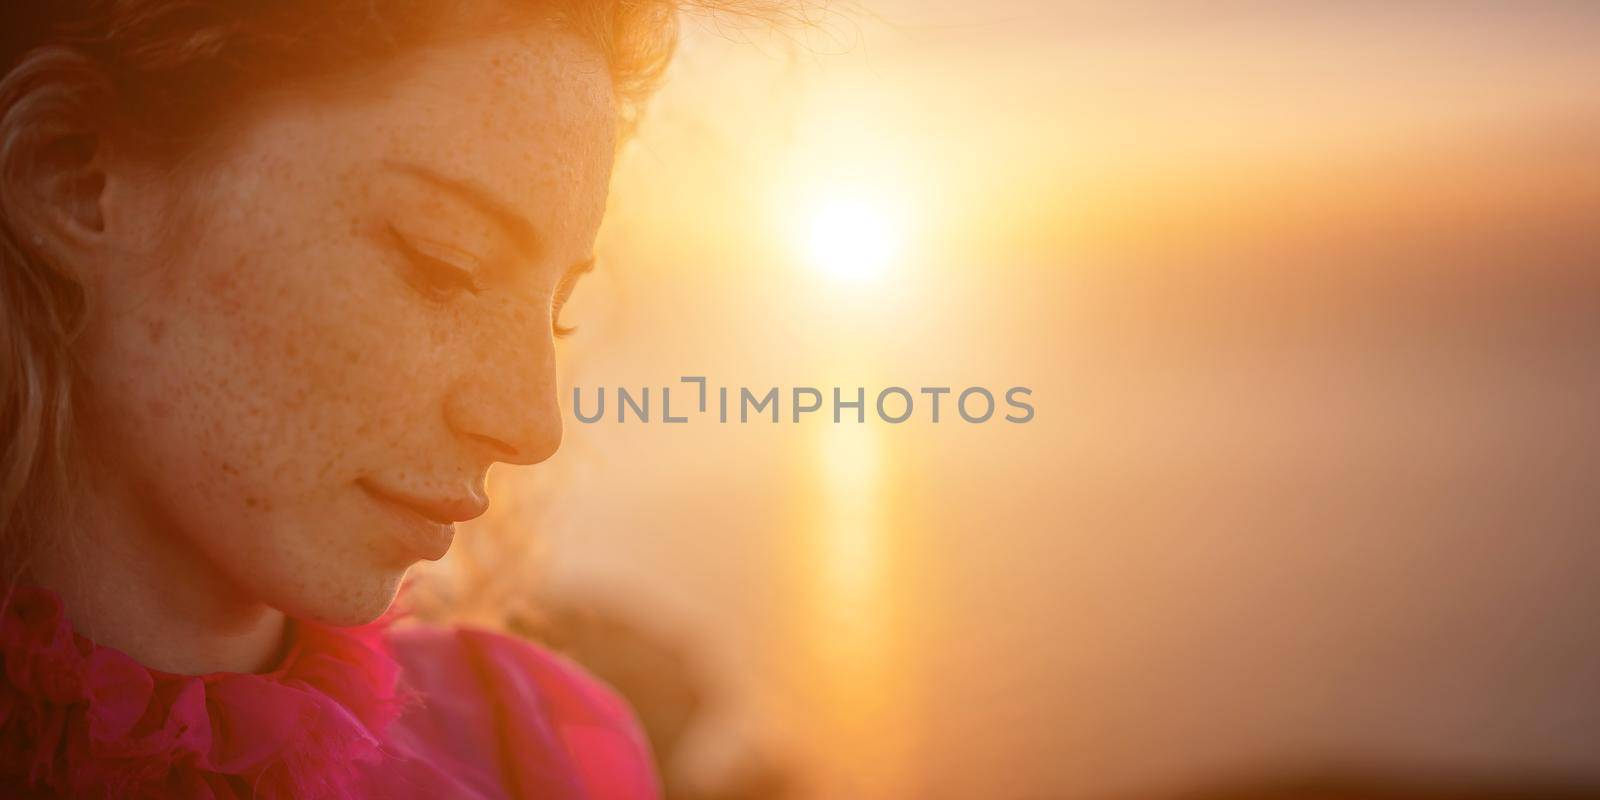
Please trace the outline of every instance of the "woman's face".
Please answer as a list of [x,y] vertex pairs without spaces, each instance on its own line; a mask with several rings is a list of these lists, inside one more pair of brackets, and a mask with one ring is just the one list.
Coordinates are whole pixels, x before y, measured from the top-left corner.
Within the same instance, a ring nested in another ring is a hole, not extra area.
[[532,464],[551,456],[561,440],[552,337],[553,310],[587,263],[604,208],[613,156],[615,116],[608,70],[600,54],[568,35],[531,28],[465,40],[413,53],[367,82],[268,96],[177,169],[114,170],[104,192],[106,238],[122,251],[84,271],[93,306],[79,353],[88,379],[81,403],[85,440],[93,454],[89,492],[124,498],[130,518],[169,538],[245,596],[294,614],[340,624],[361,623],[383,612],[410,564],[444,555],[456,522],[485,511],[485,473],[493,462]]

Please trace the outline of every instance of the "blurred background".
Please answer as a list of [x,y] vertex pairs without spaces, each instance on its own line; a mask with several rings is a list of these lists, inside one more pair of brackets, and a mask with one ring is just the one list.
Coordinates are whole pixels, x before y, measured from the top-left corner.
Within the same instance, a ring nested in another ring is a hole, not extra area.
[[[498,472],[495,527],[516,532],[518,557],[494,561],[493,580],[537,605],[510,623],[573,654],[628,695],[651,731],[671,798],[1435,798],[1600,797],[1600,3],[1209,3],[875,0],[863,7],[812,6],[808,27],[766,26],[726,15],[692,18],[670,79],[618,166],[598,270],[563,313],[580,331],[562,346],[568,433],[560,455],[536,469]],[[823,413],[799,423],[575,423],[571,389],[674,387],[685,374],[750,387],[1032,387],[1036,417],[1029,424],[942,422],[835,424]],[[471,547],[442,566],[487,582]]]

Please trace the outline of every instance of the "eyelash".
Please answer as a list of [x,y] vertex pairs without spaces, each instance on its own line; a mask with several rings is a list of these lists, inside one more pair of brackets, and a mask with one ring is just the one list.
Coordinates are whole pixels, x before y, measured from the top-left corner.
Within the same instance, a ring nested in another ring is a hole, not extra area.
[[425,253],[391,225],[389,231],[417,274],[417,279],[408,281],[426,297],[436,302],[443,302],[457,296],[464,290],[475,294],[480,291],[472,272],[447,261]]
[[577,331],[577,326],[567,326],[560,324],[559,319],[561,311],[569,300],[575,288],[579,275],[575,274],[569,274],[562,279],[553,296],[551,317],[553,335],[559,339],[567,339]]

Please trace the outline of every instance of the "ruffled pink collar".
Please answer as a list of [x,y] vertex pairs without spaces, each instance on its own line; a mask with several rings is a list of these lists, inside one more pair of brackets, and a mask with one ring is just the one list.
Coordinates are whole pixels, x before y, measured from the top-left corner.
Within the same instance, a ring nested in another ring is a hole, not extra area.
[[381,732],[398,716],[397,666],[384,645],[382,623],[347,630],[298,621],[293,646],[277,669],[267,674],[218,673],[194,677],[149,670],[118,650],[96,645],[73,631],[55,594],[39,589],[17,589],[0,620],[0,783],[29,785],[37,791],[64,796],[131,797],[340,797],[349,795],[361,763],[377,756]]

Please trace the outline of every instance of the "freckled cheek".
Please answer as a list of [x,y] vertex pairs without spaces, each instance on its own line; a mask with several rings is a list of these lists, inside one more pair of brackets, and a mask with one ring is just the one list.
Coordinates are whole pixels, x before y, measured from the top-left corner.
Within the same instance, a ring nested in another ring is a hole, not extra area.
[[329,428],[328,437],[351,447],[388,448],[427,437],[439,414],[442,396],[472,354],[465,334],[471,323],[469,314],[428,305],[384,263],[345,262],[354,273],[345,279],[309,288],[300,308],[318,310],[302,315],[294,331],[283,333],[284,369],[292,370],[316,397],[317,412]]
[[385,367],[386,353],[404,345],[404,332],[382,327],[356,275],[331,275],[321,263],[341,263],[337,256],[313,262],[265,253],[258,258],[240,260],[231,271],[207,276],[201,300],[214,329],[198,333],[215,357],[213,383],[232,407],[227,413],[247,436],[251,431],[277,436],[327,437],[351,426],[360,406],[378,391],[393,369]]

